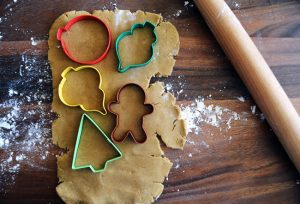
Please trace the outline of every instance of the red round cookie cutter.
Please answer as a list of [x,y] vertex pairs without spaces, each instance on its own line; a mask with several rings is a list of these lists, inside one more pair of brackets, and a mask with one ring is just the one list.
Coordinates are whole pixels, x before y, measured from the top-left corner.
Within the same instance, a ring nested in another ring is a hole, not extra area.
[[[57,32],[57,41],[58,39],[61,43],[63,50],[68,57],[75,62],[82,64],[91,65],[99,63],[99,62],[105,58],[108,53],[109,50],[111,45],[111,32],[109,28],[105,22],[98,18],[92,15],[82,15],[72,19],[67,23],[65,27],[59,28]],[[65,43],[61,38],[63,33],[64,32],[68,31],[72,26],[74,24],[77,22],[81,21],[83,20],[93,20],[98,22],[104,26],[107,31],[108,35],[108,42],[107,46],[105,50],[101,56],[95,60],[91,61],[80,61],[74,58],[69,52]]]

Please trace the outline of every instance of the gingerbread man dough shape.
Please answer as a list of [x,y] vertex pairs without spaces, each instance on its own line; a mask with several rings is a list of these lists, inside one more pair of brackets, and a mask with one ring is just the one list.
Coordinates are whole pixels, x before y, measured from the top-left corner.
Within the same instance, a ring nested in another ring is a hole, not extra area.
[[143,143],[147,140],[147,136],[143,128],[143,118],[144,116],[153,112],[153,106],[150,104],[146,104],[146,99],[144,90],[139,85],[135,84],[128,84],[119,89],[117,96],[117,101],[109,104],[109,111],[116,115],[116,126],[112,132],[111,137],[114,142],[123,142],[130,134],[135,143]]

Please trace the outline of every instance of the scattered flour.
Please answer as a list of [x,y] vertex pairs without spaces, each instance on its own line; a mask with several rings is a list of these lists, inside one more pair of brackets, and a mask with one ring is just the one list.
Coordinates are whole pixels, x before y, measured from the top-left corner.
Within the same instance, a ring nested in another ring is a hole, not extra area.
[[[16,7],[17,5],[17,0],[14,0],[10,2],[6,4],[6,5],[1,13],[2,13],[2,16],[0,16],[0,24],[1,24],[7,21],[8,17],[9,17],[13,15],[13,7]],[[5,33],[3,28],[3,31],[0,31],[0,41],[5,37]],[[12,25],[9,26],[12,27]]]
[[211,147],[206,143],[206,142],[202,140],[200,144],[201,145],[207,148]]
[[177,12],[173,15],[176,17],[178,17],[182,14],[182,10],[177,10]]
[[240,4],[237,2],[235,2],[234,5],[236,9],[239,9],[240,8]]
[[194,4],[188,1],[184,1],[184,5],[186,8],[190,7],[194,7]]
[[[190,8],[194,7],[194,4],[192,2],[188,1],[184,1],[183,4],[183,5],[182,9],[171,9],[167,11],[169,12],[162,15],[164,16],[166,20],[171,20],[175,19],[179,17],[184,13],[182,12],[188,12]],[[154,12],[156,11],[154,10],[153,10]]]
[[[181,104],[181,116],[186,122],[187,128],[187,132],[196,135],[201,135],[201,127],[204,125],[208,125],[218,129],[223,136],[230,142],[232,140],[232,136],[226,136],[226,134],[222,134],[232,128],[232,123],[239,120],[248,121],[244,114],[249,115],[246,112],[238,113],[227,108],[216,105],[210,104],[206,104],[205,101],[211,99],[212,95],[205,97],[199,97],[195,99],[190,103],[186,104]],[[172,92],[179,102],[182,93],[185,99],[187,96],[184,92],[185,87],[186,83],[183,76],[178,76],[176,80],[165,83],[165,88],[167,92]],[[187,144],[194,145],[192,146],[199,145],[205,148],[210,148],[210,145],[206,143],[206,141],[199,139],[188,137],[187,140]],[[246,98],[242,97],[238,97],[237,100],[244,102]],[[213,132],[209,134],[213,137]],[[173,165],[177,166],[176,164]]]
[[226,108],[220,107],[221,106],[209,105],[205,105],[204,100],[204,98],[199,97],[191,104],[186,106],[184,105],[181,106],[181,114],[182,118],[186,120],[187,124],[187,129],[188,133],[193,132],[193,133],[198,135],[200,133],[201,129],[201,125],[206,124],[210,125],[214,127],[222,129],[224,124],[226,125],[224,130],[227,130],[231,128],[231,124],[232,122],[240,119],[240,115],[237,113]]
[[[5,82],[4,87],[8,87],[7,96],[0,100],[0,150],[1,154],[0,161],[0,192],[8,192],[8,187],[13,185],[18,174],[25,165],[28,168],[40,168],[44,169],[46,163],[42,162],[49,154],[49,149],[52,145],[51,138],[51,124],[54,116],[49,109],[41,105],[44,102],[51,103],[52,83],[50,69],[47,60],[33,56],[29,57],[24,54],[21,58],[21,63],[18,71],[12,70],[11,74],[17,75],[10,81]],[[39,86],[34,85],[38,82]]]
[[[176,77],[180,80],[176,80],[165,84],[165,89],[168,93],[169,92],[173,93],[176,98],[178,99],[182,94],[186,85],[182,76],[178,75],[180,76]],[[174,91],[175,88],[178,91]]]
[[231,1],[229,4],[229,6],[233,9],[240,9],[241,7],[240,2],[236,1]]

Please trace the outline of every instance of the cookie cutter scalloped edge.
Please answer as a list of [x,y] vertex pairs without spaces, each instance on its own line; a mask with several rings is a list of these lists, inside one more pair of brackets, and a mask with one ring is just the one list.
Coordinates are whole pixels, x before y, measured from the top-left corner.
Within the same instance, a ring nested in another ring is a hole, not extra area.
[[[81,118],[81,119],[78,132],[73,156],[72,166],[72,170],[77,170],[86,168],[90,168],[94,173],[98,173],[102,172],[106,170],[107,164],[117,160],[123,157],[123,155],[120,149],[113,143],[102,129],[91,117],[84,113]],[[106,160],[105,164],[104,164],[103,168],[97,169],[94,168],[91,164],[79,166],[76,166],[77,159],[79,146],[80,144],[82,133],[83,132],[84,120],[86,117],[102,134],[107,141],[112,145],[114,149],[118,152],[119,156],[115,157],[111,159]]]
[[154,107],[152,104],[148,103],[146,103],[147,99],[145,91],[141,86],[135,83],[130,83],[126,84],[119,89],[117,93],[117,100],[115,101],[110,102],[108,106],[108,110],[117,117],[116,122],[116,123],[115,127],[111,133],[111,137],[112,141],[121,143],[125,141],[130,134],[135,143],[137,143],[141,144],[145,142],[146,142],[147,138],[147,134],[143,126],[144,125],[144,121],[142,121],[142,128],[145,133],[146,137],[146,138],[144,141],[140,142],[136,140],[133,133],[132,134],[132,130],[130,130],[127,132],[125,137],[121,140],[115,140],[114,135],[116,129],[119,125],[119,114],[116,113],[111,110],[110,106],[115,103],[120,104],[120,99],[119,97],[122,90],[126,87],[132,85],[139,87],[142,91],[144,95],[144,105],[148,105],[151,106],[152,109],[150,113],[145,114],[142,116],[142,120],[145,118],[143,117],[150,114],[154,112]]
[[[90,66],[82,66],[75,68],[71,67],[68,67],[61,73],[62,79],[59,85],[58,91],[59,93],[59,97],[62,103],[67,106],[72,107],[76,107],[78,106],[83,110],[87,112],[97,112],[103,115],[107,115],[107,111],[105,107],[105,93],[103,89],[101,88],[102,82],[102,77],[100,72],[96,67]],[[100,79],[99,85],[99,89],[103,94],[102,106],[104,111],[103,112],[99,110],[90,110],[85,108],[83,104],[78,104],[72,105],[66,102],[66,101],[63,96],[63,88],[66,81],[67,81],[66,76],[70,71],[74,71],[76,72],[84,69],[88,69],[90,68],[96,70],[99,76],[99,81]]]
[[[91,15],[80,15],[70,20],[65,26],[58,29],[56,37],[58,41],[60,41],[64,52],[71,60],[75,62],[80,64],[84,64],[91,65],[96,64],[103,60],[107,55],[110,49],[112,39],[111,32],[107,24],[99,18],[95,16]],[[70,53],[66,45],[62,39],[62,34],[67,31],[76,23],[83,20],[93,20],[98,22],[104,26],[107,32],[108,36],[108,42],[105,50],[97,59],[89,61],[84,61],[76,60]]]
[[[123,73],[130,69],[135,68],[136,68],[148,65],[153,59],[154,57],[154,48],[157,42],[158,37],[156,31],[156,26],[152,23],[150,21],[146,21],[143,23],[139,23],[133,24],[130,30],[124,32],[119,35],[116,41],[115,47],[118,60],[118,71],[121,73]],[[155,39],[153,43],[151,44],[150,53],[151,51],[151,56],[147,62],[140,64],[136,64],[128,65],[124,68],[122,68],[122,63],[119,51],[119,44],[122,39],[127,36],[132,35],[133,35],[134,30],[137,28],[143,28],[147,26],[153,28],[152,34],[153,33]]]

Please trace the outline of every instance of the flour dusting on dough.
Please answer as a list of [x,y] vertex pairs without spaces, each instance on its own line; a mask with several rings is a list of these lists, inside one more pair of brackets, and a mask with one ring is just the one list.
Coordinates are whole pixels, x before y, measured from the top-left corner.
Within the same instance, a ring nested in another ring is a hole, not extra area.
[[115,15],[115,27],[117,27],[121,25],[122,24],[126,24],[127,22],[131,22],[135,20],[136,20],[136,18],[135,14],[130,12],[131,11],[123,10],[116,10]]

